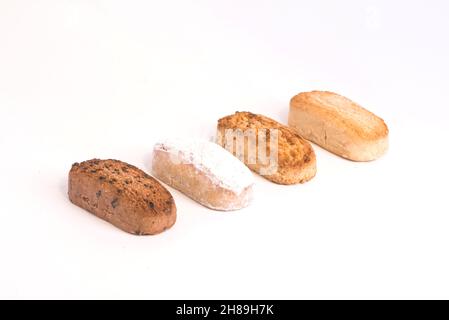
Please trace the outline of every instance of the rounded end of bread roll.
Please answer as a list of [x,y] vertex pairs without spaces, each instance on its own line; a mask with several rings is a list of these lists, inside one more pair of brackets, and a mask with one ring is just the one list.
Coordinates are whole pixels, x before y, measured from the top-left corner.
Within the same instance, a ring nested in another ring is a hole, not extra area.
[[280,168],[276,174],[269,176],[264,177],[267,178],[271,181],[278,184],[285,185],[303,184],[311,180],[315,177],[317,172],[316,161],[315,153],[314,152],[309,155],[310,159],[306,158],[307,163],[306,163],[299,167],[288,167]]
[[157,235],[163,232],[172,228],[175,224],[177,220],[177,207],[173,204],[169,211],[165,212],[164,216],[153,217],[146,219],[144,218],[138,231],[129,232],[135,235],[141,236],[148,235]]
[[346,153],[342,154],[341,156],[349,160],[360,162],[366,162],[373,161],[378,159],[387,153],[389,146],[388,136],[386,137],[377,139],[370,141],[362,141],[358,143],[349,144],[346,149]]
[[240,210],[249,206],[253,198],[253,185],[246,187],[242,192],[238,193],[227,189],[220,189],[212,191],[208,195],[208,197],[204,199],[200,203],[209,208],[218,211],[235,211]]

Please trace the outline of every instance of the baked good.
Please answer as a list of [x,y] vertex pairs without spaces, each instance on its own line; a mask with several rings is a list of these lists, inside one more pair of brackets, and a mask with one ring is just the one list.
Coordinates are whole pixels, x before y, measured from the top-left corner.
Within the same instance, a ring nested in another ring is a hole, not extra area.
[[237,210],[248,206],[252,198],[253,192],[253,174],[240,161],[218,145],[209,141],[186,139],[173,139],[155,144],[153,152],[152,171],[154,176],[174,188],[180,191],[201,204],[211,209],[224,211]]
[[176,206],[173,198],[167,189],[152,177],[132,165],[116,160],[104,160],[94,159],[85,162],[73,164],[69,174],[69,188],[68,193],[70,201],[80,207],[109,222],[119,228],[127,232],[138,235],[157,234],[173,226],[176,220]]
[[217,132],[217,142],[226,149],[231,152],[248,166],[252,170],[260,174],[267,179],[278,184],[290,184],[303,183],[313,178],[316,173],[316,159],[315,154],[310,143],[302,138],[291,129],[265,116],[246,112],[237,112],[233,115],[227,116],[218,121]]
[[301,136],[342,157],[355,161],[368,161],[376,159],[383,155],[388,150],[388,128],[382,119],[354,102],[342,96],[335,93],[323,91],[312,91],[298,94],[292,98],[290,102],[289,119],[289,125]]

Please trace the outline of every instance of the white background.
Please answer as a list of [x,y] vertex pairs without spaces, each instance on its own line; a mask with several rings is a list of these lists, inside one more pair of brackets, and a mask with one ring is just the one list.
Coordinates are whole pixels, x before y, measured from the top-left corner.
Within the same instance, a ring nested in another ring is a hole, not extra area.
[[[0,1],[0,200],[0,298],[256,298],[449,298],[448,132],[449,8],[447,1],[105,1]],[[149,171],[153,143],[162,137],[177,135],[208,138],[213,134],[217,119],[239,110],[261,113],[286,123],[289,99],[299,92],[315,89],[335,91],[351,98],[385,119],[390,129],[390,151],[383,159],[370,163],[355,163],[341,159],[317,147],[318,175],[305,185],[279,186],[257,177],[256,198],[250,208],[232,213],[212,212],[170,188],[178,206],[178,222],[171,230],[158,236],[138,237],[129,235],[72,205],[67,198],[67,175],[72,163],[96,157],[121,159]]]

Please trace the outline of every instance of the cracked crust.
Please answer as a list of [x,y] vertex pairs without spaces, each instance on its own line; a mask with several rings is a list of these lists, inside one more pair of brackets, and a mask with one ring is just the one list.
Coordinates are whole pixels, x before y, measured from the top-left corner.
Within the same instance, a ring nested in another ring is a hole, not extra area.
[[[240,129],[245,135],[246,130],[253,130],[258,134],[264,129],[277,129],[278,134],[277,159],[277,168],[274,173],[266,174],[262,174],[263,177],[273,182],[281,184],[290,184],[303,183],[312,179],[316,173],[316,158],[312,147],[309,142],[302,138],[291,129],[265,116],[246,112],[236,112],[235,114],[223,118],[218,121],[217,131],[218,135],[218,144],[226,148],[245,163],[249,168],[257,173],[261,174],[267,166],[259,157],[255,160],[250,157],[251,148],[248,142],[245,143],[243,154],[239,153],[236,147],[230,146],[226,137],[227,129],[237,133]],[[266,152],[267,156],[271,154],[270,139],[269,131],[265,131],[265,135],[259,136],[255,144],[255,154],[259,154],[259,145],[261,140],[267,143]],[[234,144],[239,137],[233,139]]]
[[298,94],[292,98],[290,102],[289,125],[299,134],[303,137],[340,156],[355,161],[369,161],[377,159],[387,151],[388,147],[388,128],[382,119],[350,100],[342,96],[335,93],[323,91],[312,91]]
[[176,206],[172,196],[157,180],[132,165],[116,160],[104,160],[94,159],[80,163],[75,163],[72,167],[69,174],[69,189],[68,193],[70,201],[80,207],[109,222],[119,228],[127,232],[138,235],[157,234],[171,227],[176,222]]

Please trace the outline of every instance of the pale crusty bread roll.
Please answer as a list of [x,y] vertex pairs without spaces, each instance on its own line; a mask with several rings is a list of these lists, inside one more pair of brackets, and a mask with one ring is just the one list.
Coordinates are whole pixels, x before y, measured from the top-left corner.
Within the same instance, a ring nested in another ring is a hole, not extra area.
[[291,99],[288,124],[292,128],[301,136],[342,157],[355,161],[369,161],[377,159],[387,151],[388,147],[388,128],[382,119],[350,100],[342,96],[335,93],[322,91],[313,91],[298,94]]
[[246,164],[250,169],[267,179],[275,183],[288,185],[307,182],[313,178],[316,174],[316,159],[314,151],[310,143],[298,135],[290,128],[276,121],[265,116],[248,112],[236,112],[235,114],[219,119],[217,127],[217,142]]
[[253,176],[249,169],[230,153],[216,144],[208,141],[184,139],[175,139],[155,144],[153,152],[152,173],[160,180],[185,194],[194,200],[207,207],[215,210],[228,211],[241,209],[249,205],[253,195]]

